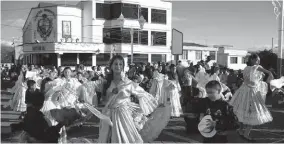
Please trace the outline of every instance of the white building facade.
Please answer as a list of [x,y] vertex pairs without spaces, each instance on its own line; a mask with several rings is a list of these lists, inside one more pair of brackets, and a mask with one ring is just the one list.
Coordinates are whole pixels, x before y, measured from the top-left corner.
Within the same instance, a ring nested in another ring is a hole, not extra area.
[[[84,1],[80,2],[75,6],[56,6],[45,3],[40,3],[38,7],[32,8],[23,28],[23,51],[25,55],[25,63],[62,66],[73,66],[77,64],[83,64],[87,66],[100,65],[106,65],[113,54],[119,54],[123,56],[126,62],[130,62],[131,48],[131,40],[130,29],[134,28],[133,41],[134,63],[143,62],[151,62],[158,61],[165,62],[171,60],[172,57],[170,49],[171,44],[172,14],[172,4],[169,2],[164,2],[160,0],[131,0],[127,1],[121,0],[114,1],[95,0],[91,1]],[[142,15],[146,21],[142,30],[139,26],[138,18]],[[121,14],[126,18],[123,24],[118,19]]]
[[247,55],[249,55],[249,54],[247,50],[240,50],[234,49],[230,47],[219,47],[218,52],[217,64],[224,66],[225,66],[230,69],[237,70],[243,70],[247,65],[246,66],[247,59]]
[[202,60],[205,61],[209,55],[211,58],[211,63],[217,62],[217,58],[218,56],[217,54],[218,48],[216,48],[208,46],[192,43],[184,43],[183,46],[183,55],[180,55],[179,58],[185,64],[188,62],[185,62],[189,60],[194,63],[192,64],[198,64],[196,63]]

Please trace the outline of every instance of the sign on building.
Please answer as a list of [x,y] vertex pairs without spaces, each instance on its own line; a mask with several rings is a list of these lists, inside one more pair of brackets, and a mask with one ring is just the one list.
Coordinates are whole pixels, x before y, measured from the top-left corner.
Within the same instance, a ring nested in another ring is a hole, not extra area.
[[172,40],[171,53],[174,55],[182,55],[183,53],[183,33],[175,29],[172,29]]

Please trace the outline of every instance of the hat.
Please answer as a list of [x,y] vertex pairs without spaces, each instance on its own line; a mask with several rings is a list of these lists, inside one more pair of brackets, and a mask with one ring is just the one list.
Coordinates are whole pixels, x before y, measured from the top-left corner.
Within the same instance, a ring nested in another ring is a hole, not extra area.
[[209,128],[211,127],[207,126],[208,122],[207,120],[209,119],[209,120],[213,121],[211,115],[206,115],[206,116],[202,118],[202,119],[198,125],[198,130],[200,131],[201,135],[207,138],[210,138],[214,136],[217,132],[215,128],[211,129]]
[[270,81],[270,88],[273,92],[277,87],[278,89],[284,86],[284,76],[283,76],[279,79],[275,79]]

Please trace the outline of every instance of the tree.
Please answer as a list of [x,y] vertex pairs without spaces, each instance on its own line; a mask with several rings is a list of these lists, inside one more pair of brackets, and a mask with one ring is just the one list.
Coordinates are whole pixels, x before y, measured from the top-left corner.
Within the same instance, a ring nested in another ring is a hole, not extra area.
[[267,69],[274,68],[272,69],[277,70],[277,54],[273,53],[272,50],[266,50],[265,48],[265,50],[257,52],[258,56],[259,54],[260,60],[260,64],[263,68]]

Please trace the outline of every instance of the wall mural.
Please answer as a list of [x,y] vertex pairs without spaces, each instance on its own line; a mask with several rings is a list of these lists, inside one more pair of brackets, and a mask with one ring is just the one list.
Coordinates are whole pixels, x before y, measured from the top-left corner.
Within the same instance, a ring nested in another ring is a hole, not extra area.
[[37,32],[42,39],[43,41],[47,41],[47,40],[51,35],[51,34],[54,29],[53,24],[56,18],[56,15],[52,10],[48,9],[42,9],[37,12],[35,17],[36,25],[37,29],[36,27]]

